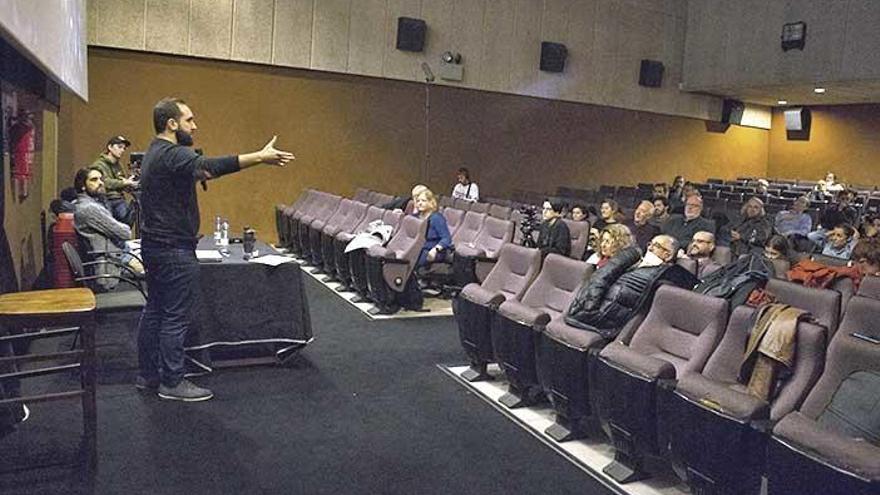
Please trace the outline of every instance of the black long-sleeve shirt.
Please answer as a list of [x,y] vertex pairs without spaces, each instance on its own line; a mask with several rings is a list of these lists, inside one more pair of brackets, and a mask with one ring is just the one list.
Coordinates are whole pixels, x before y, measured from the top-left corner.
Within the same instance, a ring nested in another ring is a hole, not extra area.
[[543,257],[550,253],[554,253],[569,257],[571,250],[571,238],[568,226],[562,219],[557,219],[552,224],[546,221],[541,224],[537,243]]
[[179,145],[157,137],[151,143],[144,157],[140,184],[141,190],[140,198],[143,222],[142,229],[142,237],[145,243],[154,243],[171,247],[190,248],[194,249],[197,243],[200,220],[196,188],[196,181],[217,177],[240,170],[238,156],[228,156],[217,158],[206,158],[195,153],[191,148]]

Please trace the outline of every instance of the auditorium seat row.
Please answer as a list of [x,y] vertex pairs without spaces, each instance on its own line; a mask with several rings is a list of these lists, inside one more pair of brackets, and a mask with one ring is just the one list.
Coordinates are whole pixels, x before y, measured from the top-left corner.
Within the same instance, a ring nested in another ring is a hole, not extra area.
[[[327,279],[340,282],[343,289],[356,291],[362,300],[372,300],[384,313],[397,310],[400,295],[406,288],[425,240],[426,222],[397,210],[387,210],[353,199],[344,198],[321,191],[308,190],[290,206],[280,205],[276,207],[276,221],[280,246],[288,249],[314,267],[314,272],[326,273]],[[453,236],[455,250],[444,263],[437,263],[433,270],[435,274],[451,275],[453,259],[470,260],[464,281],[483,280],[495,262],[500,246],[512,240],[515,222],[473,210],[465,211],[449,207],[443,210]],[[392,236],[385,246],[345,253],[345,247],[357,234],[365,231],[376,220],[393,227]],[[386,197],[359,189],[355,197],[387,203]]]
[[[859,387],[880,377],[880,334],[875,323],[880,315],[880,280],[868,276],[842,312],[840,292],[809,288],[774,278],[765,287],[780,302],[808,312],[811,316],[796,323],[796,342],[787,377],[770,381],[778,387],[765,401],[750,393],[739,374],[757,309],[745,306],[729,309],[727,301],[668,286],[660,286],[653,300],[609,342],[598,333],[573,327],[565,322],[564,313],[581,284],[587,282],[592,270],[584,263],[550,254],[542,263],[538,251],[507,243],[502,247],[498,262],[482,283],[467,285],[453,304],[461,341],[471,367],[461,376],[469,380],[488,379],[486,364],[497,361],[510,386],[501,402],[509,407],[528,406],[548,398],[556,413],[556,422],[546,432],[560,442],[585,436],[587,420],[599,422],[615,448],[615,459],[604,471],[622,484],[647,476],[642,463],[647,455],[672,460],[696,493],[760,493],[762,476],[769,480],[770,494],[845,493],[877,493],[880,476],[880,438],[858,439],[865,432],[877,432],[877,425],[848,424],[835,396],[842,389],[859,398]],[[878,407],[876,395],[852,406],[863,410]]]

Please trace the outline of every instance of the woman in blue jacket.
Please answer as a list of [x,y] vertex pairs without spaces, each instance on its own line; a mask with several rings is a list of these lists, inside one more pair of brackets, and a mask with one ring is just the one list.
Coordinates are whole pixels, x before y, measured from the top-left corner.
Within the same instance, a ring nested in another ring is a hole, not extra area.
[[438,205],[436,197],[430,189],[425,188],[414,197],[417,217],[429,219],[425,243],[421,250],[416,267],[421,267],[436,261],[443,261],[453,247],[451,237],[445,217],[438,210]]

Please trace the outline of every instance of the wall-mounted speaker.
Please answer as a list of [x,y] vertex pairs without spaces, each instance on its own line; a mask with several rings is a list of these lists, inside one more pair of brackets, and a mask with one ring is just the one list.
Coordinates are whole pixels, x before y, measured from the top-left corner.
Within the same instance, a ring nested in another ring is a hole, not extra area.
[[727,124],[734,124],[738,125],[741,124],[743,115],[745,108],[745,104],[740,101],[732,99],[724,99],[723,102],[721,117],[721,122]]
[[399,17],[397,34],[396,47],[399,50],[415,52],[422,52],[424,48],[427,26],[425,21],[421,19],[403,17]]
[[784,110],[785,122],[787,131],[804,131],[810,129],[811,119],[811,113],[809,109],[801,107],[802,108],[793,108]]
[[650,87],[661,87],[663,74],[664,70],[664,66],[662,62],[653,60],[643,59],[640,66],[639,82],[637,83],[641,86]]
[[541,49],[540,70],[546,72],[559,73],[563,72],[567,56],[567,48],[564,44],[545,41],[541,43]]

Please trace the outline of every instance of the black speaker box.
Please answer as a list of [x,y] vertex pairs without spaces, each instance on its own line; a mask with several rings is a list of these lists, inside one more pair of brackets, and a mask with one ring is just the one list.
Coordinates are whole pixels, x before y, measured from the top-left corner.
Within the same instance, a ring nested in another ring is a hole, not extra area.
[[723,104],[721,118],[721,122],[727,124],[734,124],[738,125],[741,123],[745,107],[744,103],[740,101],[732,99],[724,99]]
[[564,44],[551,42],[541,42],[541,48],[540,71],[559,73],[563,72],[567,55],[567,48]]
[[399,50],[415,52],[422,52],[424,48],[427,26],[425,20],[405,17],[399,17],[397,34],[396,47]]
[[638,84],[641,86],[650,87],[661,87],[663,74],[664,70],[664,66],[662,62],[653,60],[643,59],[641,62],[639,78]]

